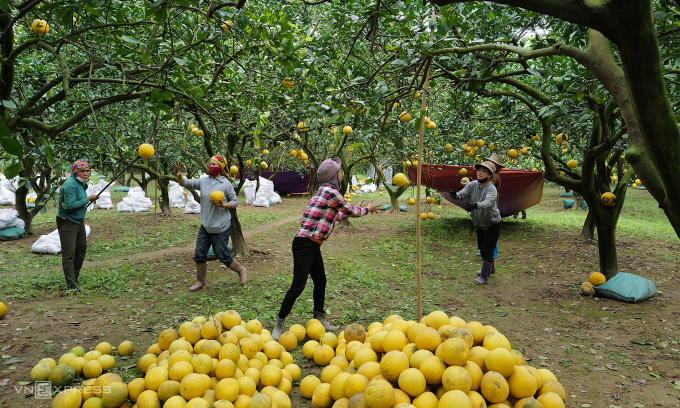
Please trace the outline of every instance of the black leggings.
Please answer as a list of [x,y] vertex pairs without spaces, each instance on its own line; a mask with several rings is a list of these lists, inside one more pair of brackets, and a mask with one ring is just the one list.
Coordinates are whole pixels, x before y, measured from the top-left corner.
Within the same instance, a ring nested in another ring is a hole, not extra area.
[[295,237],[292,244],[292,249],[294,261],[294,270],[293,281],[284,298],[278,316],[280,318],[285,319],[291,311],[296,300],[304,290],[308,276],[311,276],[314,286],[313,294],[314,306],[314,311],[320,312],[324,312],[326,278],[323,260],[320,250],[321,245],[308,238],[299,237]]
[[477,244],[483,261],[492,262],[494,261],[493,254],[499,238],[502,221],[492,225],[485,231],[480,228],[477,229]]

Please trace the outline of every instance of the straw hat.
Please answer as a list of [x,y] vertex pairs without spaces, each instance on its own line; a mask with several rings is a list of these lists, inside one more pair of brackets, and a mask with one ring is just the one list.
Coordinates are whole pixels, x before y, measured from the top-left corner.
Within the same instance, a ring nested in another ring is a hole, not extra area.
[[501,163],[502,161],[502,157],[499,155],[495,153],[493,153],[489,158],[485,158],[484,161],[490,161],[495,164],[496,168],[499,169],[503,167]]
[[496,165],[491,161],[484,161],[483,163],[475,165],[475,169],[479,170],[480,167],[484,167],[491,172],[492,177],[496,170]]

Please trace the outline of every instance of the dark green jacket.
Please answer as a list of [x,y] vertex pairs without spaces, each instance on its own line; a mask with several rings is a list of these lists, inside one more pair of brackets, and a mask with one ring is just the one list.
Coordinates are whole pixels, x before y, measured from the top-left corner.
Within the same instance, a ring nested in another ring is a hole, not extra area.
[[86,214],[86,207],[88,203],[86,189],[85,185],[77,180],[73,173],[70,178],[66,180],[60,188],[58,203],[58,211],[57,216],[61,217],[78,224],[82,223]]

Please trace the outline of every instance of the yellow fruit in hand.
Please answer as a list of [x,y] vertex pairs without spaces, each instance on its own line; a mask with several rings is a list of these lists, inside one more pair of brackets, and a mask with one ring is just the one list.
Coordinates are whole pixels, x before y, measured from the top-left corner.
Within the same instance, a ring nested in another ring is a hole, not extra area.
[[224,192],[217,190],[215,191],[213,191],[210,195],[210,200],[223,201],[225,197]]

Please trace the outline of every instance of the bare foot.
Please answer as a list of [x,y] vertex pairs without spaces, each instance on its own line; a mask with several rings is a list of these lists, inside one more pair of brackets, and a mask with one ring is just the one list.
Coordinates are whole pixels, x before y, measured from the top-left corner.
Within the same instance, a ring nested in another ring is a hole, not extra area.
[[243,285],[246,283],[247,279],[247,275],[246,268],[242,266],[242,270],[238,272],[238,273],[240,280],[240,284]]

